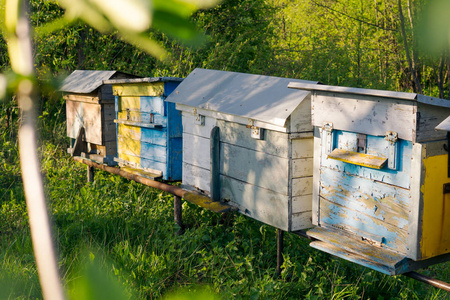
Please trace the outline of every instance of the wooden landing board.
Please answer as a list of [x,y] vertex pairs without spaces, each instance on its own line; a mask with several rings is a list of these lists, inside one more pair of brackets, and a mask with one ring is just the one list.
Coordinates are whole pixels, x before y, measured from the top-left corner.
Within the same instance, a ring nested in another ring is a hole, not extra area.
[[342,231],[331,228],[325,228],[317,227],[307,231],[307,235],[320,241],[311,242],[310,246],[317,249],[356,263],[373,269],[388,275],[397,275],[408,271],[407,264],[408,260],[405,255],[400,254],[372,244],[368,241],[364,241],[357,236],[353,236],[347,235]]
[[387,161],[387,158],[366,154],[340,149],[335,149],[328,155],[328,159],[329,158],[361,166],[377,169],[383,168]]
[[130,167],[126,166],[122,166],[121,169],[127,172],[144,177],[153,180],[162,178],[162,174],[160,173],[153,173],[146,171]]

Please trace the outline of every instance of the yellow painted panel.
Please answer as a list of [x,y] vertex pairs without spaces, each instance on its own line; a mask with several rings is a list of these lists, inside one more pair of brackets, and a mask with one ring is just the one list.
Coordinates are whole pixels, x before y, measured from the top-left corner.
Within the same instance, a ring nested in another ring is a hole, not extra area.
[[140,110],[140,97],[138,96],[134,97],[119,97],[119,111],[124,111],[127,109],[136,110]]
[[140,164],[140,157],[136,157],[136,156],[129,155],[122,153],[119,152],[118,154],[120,159],[121,159],[137,166],[141,165]]
[[118,135],[123,137],[126,138],[137,140],[141,140],[141,128],[136,126],[130,126],[123,124],[118,124]]
[[140,156],[141,154],[141,141],[128,138],[123,138],[125,137],[118,136],[118,152],[131,155]]
[[450,252],[450,194],[443,194],[443,185],[450,182],[447,172],[447,163],[448,155],[439,155],[426,158],[423,161],[426,172],[424,182],[421,188],[423,195],[423,217],[422,238],[420,243],[422,256],[423,259]]
[[126,84],[121,84],[113,85],[113,94],[117,96],[162,96],[164,89],[164,82],[154,82],[152,83]]
[[328,155],[328,159],[329,158],[353,164],[367,167],[376,169],[380,169],[386,164],[387,158],[366,154],[340,149],[335,149]]

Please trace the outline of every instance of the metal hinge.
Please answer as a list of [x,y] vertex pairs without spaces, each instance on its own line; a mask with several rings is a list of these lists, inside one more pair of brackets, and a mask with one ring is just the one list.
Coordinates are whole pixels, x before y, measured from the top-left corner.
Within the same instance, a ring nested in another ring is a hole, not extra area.
[[195,107],[193,110],[194,118],[195,116],[194,124],[202,126],[206,125],[205,124],[205,116],[197,113],[197,109]]
[[388,168],[391,169],[395,170],[397,169],[397,165],[398,139],[398,133],[396,132],[390,131],[386,131],[385,135],[385,139],[389,142],[388,149]]

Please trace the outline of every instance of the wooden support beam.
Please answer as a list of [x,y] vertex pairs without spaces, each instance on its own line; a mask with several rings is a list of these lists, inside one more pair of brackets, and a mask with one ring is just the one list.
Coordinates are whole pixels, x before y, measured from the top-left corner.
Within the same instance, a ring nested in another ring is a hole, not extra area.
[[281,275],[282,270],[282,266],[284,262],[283,258],[284,242],[283,238],[284,234],[284,231],[280,229],[277,229],[277,274],[279,278]]
[[175,222],[180,228],[177,234],[180,235],[184,233],[184,226],[182,220],[182,204],[181,197],[174,195],[174,220]]

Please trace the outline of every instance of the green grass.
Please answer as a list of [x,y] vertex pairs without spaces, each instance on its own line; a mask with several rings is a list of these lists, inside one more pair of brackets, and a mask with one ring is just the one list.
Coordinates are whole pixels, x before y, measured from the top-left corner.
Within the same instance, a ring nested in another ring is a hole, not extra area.
[[[280,279],[276,274],[276,229],[240,215],[221,216],[187,203],[183,202],[183,221],[189,225],[183,235],[176,235],[178,229],[173,220],[173,196],[102,171],[96,171],[94,182],[86,183],[86,167],[73,161],[65,152],[64,123],[60,124],[40,128],[45,141],[40,149],[44,179],[54,226],[55,240],[58,249],[60,270],[65,288],[73,299],[78,299],[84,294],[83,282],[93,283],[105,292],[134,299],[153,299],[162,297],[192,299],[215,297],[221,299],[447,299],[449,294],[403,276],[390,277],[333,257],[310,248],[307,241],[293,234],[285,234],[284,269]],[[17,155],[17,145],[11,132],[3,128],[0,149],[0,299],[38,299],[42,297],[34,261]],[[450,266],[447,262],[421,272],[450,282]]]

